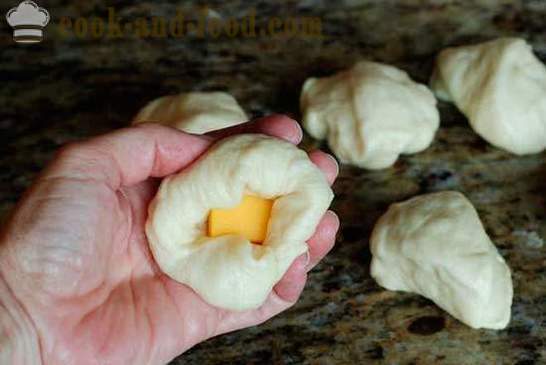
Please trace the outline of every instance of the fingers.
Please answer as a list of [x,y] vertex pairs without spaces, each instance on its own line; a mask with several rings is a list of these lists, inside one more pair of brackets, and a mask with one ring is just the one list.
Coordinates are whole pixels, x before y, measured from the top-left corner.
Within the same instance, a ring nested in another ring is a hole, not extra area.
[[309,250],[307,255],[302,255],[295,259],[281,280],[274,286],[274,292],[281,300],[291,303],[295,302],[299,297],[304,288],[307,277],[307,273],[334,247],[336,235],[340,224],[337,215],[332,211],[327,211],[318,225],[314,234],[308,241]]
[[215,139],[224,138],[235,134],[248,133],[259,133],[283,139],[294,144],[299,144],[303,136],[302,130],[298,123],[289,117],[282,115],[272,115],[232,127],[208,133],[207,135]]
[[297,258],[292,264],[283,277],[274,288],[275,293],[284,300],[290,302],[296,301],[301,293],[305,285],[307,272],[319,263],[334,246],[337,232],[339,227],[339,219],[333,211],[327,211],[318,225],[314,234],[308,241],[308,253]]
[[219,131],[206,136],[200,136],[188,134],[169,127],[150,123],[141,123],[134,127],[126,128],[82,142],[72,144],[62,149],[57,158],[46,172],[46,176],[51,178],[60,177],[70,177],[75,179],[104,181],[109,187],[116,190],[122,186],[130,186],[145,180],[150,177],[163,177],[174,173],[188,165],[198,157],[213,143],[215,138],[219,138],[238,133],[262,133],[286,140],[295,144],[300,143],[302,136],[302,131],[298,123],[287,117],[280,115],[275,115],[257,120],[253,122]]
[[314,164],[321,169],[330,185],[332,185],[337,177],[339,170],[339,166],[337,162],[333,156],[319,150],[317,150],[310,153],[309,157]]
[[283,300],[289,302],[295,302],[299,297],[304,288],[307,277],[307,272],[319,263],[334,246],[337,232],[339,227],[339,219],[333,211],[327,211],[318,225],[314,234],[308,241],[308,254],[300,256],[294,261],[280,281],[274,286],[274,292]]
[[71,144],[61,150],[56,159],[46,171],[45,176],[50,178],[61,177],[67,177],[76,179],[102,181],[114,190],[124,186],[130,186],[145,180],[150,177],[162,177],[173,173],[188,165],[203,153],[213,142],[210,138],[187,134],[172,128],[156,124],[143,123],[136,127],[125,128],[82,142]]
[[304,254],[296,258],[283,277],[276,285],[265,303],[258,309],[240,312],[222,311],[222,318],[218,326],[216,334],[221,334],[233,331],[239,329],[259,324],[289,308],[295,303],[303,291],[307,278],[307,272],[319,262],[332,248],[335,242],[335,236],[339,227],[339,220],[334,212],[328,211],[324,216],[319,224],[315,233],[308,242],[309,248],[309,259]]
[[306,273],[314,267],[326,256],[335,245],[336,235],[340,225],[339,217],[334,212],[329,210],[323,217],[314,234],[308,241],[308,247],[309,261],[306,267]]
[[[208,133],[207,136],[217,139],[226,137],[234,134],[247,133],[260,133],[286,140],[294,144],[299,144],[303,136],[303,131],[297,122],[287,116],[281,115],[273,115],[250,122],[221,130]],[[329,154],[318,150],[310,153],[309,156],[312,162],[323,171],[329,183],[333,184],[339,172],[339,166],[335,158]]]
[[[333,211],[327,211],[319,224],[314,234],[308,241],[308,253],[297,258],[292,264],[283,277],[275,286],[265,303],[259,309],[240,312],[223,312],[222,319],[219,324],[216,335],[259,324],[291,307],[297,300],[304,289],[307,278],[307,272],[317,265],[320,261],[334,246],[337,232],[340,224],[339,219]],[[331,185],[336,178],[339,168],[335,159],[330,155],[320,151],[310,152],[310,159],[322,170]]]
[[304,288],[307,277],[307,255],[305,254],[295,259],[280,281],[274,286],[274,292],[282,299],[288,302],[295,302],[299,297]]

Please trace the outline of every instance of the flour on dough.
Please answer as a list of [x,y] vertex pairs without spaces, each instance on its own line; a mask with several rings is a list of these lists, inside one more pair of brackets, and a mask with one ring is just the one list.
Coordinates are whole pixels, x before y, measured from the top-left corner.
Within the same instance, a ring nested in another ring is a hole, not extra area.
[[311,136],[318,139],[327,139],[331,149],[342,162],[370,169],[387,168],[395,163],[400,154],[408,154],[420,152],[429,146],[439,125],[439,115],[436,105],[436,99],[428,88],[411,80],[406,72],[389,65],[365,61],[354,64],[351,69],[343,71],[333,76],[324,78],[310,78],[304,84],[301,97],[301,105],[304,127]]
[[224,92],[192,92],[175,95],[163,96],[148,103],[138,114],[134,119],[133,124],[144,122],[155,122],[171,126],[188,133],[201,134],[247,122],[248,118],[244,111],[239,105],[233,96]]
[[501,38],[476,45],[444,49],[437,58],[436,67],[430,84],[440,99],[453,102],[464,113],[473,129],[484,139],[496,146],[519,155],[537,153],[546,149],[546,69],[540,60],[533,54],[532,47],[522,39],[514,38]]
[[381,217],[373,231],[371,241],[371,249],[373,256],[371,267],[371,274],[380,285],[390,290],[397,290],[417,293],[428,298],[459,320],[474,328],[503,329],[509,324],[513,291],[510,269],[487,235],[474,207],[461,193],[448,191],[419,196],[401,203],[391,205],[386,214]]
[[[244,310],[259,307],[267,298],[276,282],[282,277],[295,258],[307,251],[306,241],[311,237],[333,198],[333,193],[323,173],[311,162],[306,153],[288,142],[266,136],[246,134],[227,138],[219,142],[189,168],[164,180],[150,205],[146,231],[152,252],[160,268],[172,278],[191,287],[209,303],[219,307],[234,310]],[[260,245],[253,244],[241,235],[229,235],[210,237],[206,236],[206,225],[208,214],[212,208],[230,208],[238,205],[245,193],[269,199],[275,199],[265,241]]]

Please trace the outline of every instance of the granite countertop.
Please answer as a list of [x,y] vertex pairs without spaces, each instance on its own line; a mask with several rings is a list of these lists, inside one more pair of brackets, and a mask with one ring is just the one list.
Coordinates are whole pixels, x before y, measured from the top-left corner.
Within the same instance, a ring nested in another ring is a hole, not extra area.
[[[343,220],[336,248],[311,274],[301,300],[290,310],[263,325],[216,338],[197,346],[176,360],[172,364],[526,364],[546,364],[546,203],[546,153],[518,158],[487,145],[468,126],[464,117],[451,105],[439,103],[443,123],[432,146],[423,153],[401,158],[393,168],[372,172],[344,166],[334,188],[337,196],[333,206]],[[0,215],[5,215],[60,144],[124,126],[144,102],[161,95],[192,90],[229,90],[253,116],[279,111],[298,117],[298,100],[301,84],[307,76],[330,74],[364,58],[388,62],[407,70],[416,81],[427,82],[435,53],[447,45],[458,45],[505,35],[520,35],[532,43],[539,57],[546,59],[546,2],[537,0],[474,1],[422,0],[388,1],[357,0],[248,1],[208,1],[210,18],[243,17],[253,7],[260,25],[269,17],[312,16],[321,18],[322,37],[283,39],[258,36],[253,38],[225,37],[200,39],[190,35],[181,39],[81,39],[61,36],[59,17],[108,16],[103,3],[96,0],[72,2],[55,0],[42,2],[53,16],[43,43],[24,46],[13,43],[10,29],[4,21],[0,21],[0,132]],[[382,290],[369,276],[370,254],[367,241],[375,221],[391,203],[419,194],[451,188],[463,192],[475,205],[487,231],[512,269],[515,293],[510,326],[504,331],[474,330],[462,324],[420,296]],[[191,15],[197,12],[192,2],[119,0],[110,2],[123,19],[153,15],[172,16],[178,5]],[[3,13],[19,1],[2,1]],[[306,149],[320,145],[306,137]]]

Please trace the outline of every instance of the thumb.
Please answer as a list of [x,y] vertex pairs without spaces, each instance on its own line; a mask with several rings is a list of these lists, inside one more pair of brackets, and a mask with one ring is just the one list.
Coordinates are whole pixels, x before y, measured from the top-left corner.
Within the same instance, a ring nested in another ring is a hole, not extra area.
[[163,177],[174,173],[188,165],[203,153],[214,142],[210,137],[188,134],[172,128],[156,124],[144,124],[122,129],[85,141],[72,143],[62,148],[57,157],[43,174],[49,178],[59,177],[92,180],[107,184],[112,190],[116,190],[123,186],[131,186],[152,177]]

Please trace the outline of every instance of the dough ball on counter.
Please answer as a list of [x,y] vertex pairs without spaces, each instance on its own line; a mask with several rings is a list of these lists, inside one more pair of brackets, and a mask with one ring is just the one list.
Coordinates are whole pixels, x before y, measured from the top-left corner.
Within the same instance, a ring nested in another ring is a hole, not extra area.
[[[163,180],[157,193],[150,205],[146,231],[152,252],[162,271],[174,279],[191,287],[209,303],[219,307],[234,310],[244,310],[259,307],[266,299],[274,286],[282,277],[295,258],[307,251],[306,241],[311,237],[333,198],[333,193],[324,175],[311,161],[306,153],[290,143],[262,135],[249,134],[234,136],[221,140],[189,168]],[[271,210],[264,241],[260,244],[256,244],[242,234],[225,234],[210,236],[208,230],[222,230],[233,225],[233,219],[247,215],[253,210],[259,212],[259,218],[246,220],[243,224],[260,221]],[[265,199],[274,201],[271,207],[261,202]],[[215,225],[208,224],[207,219],[216,219]],[[212,216],[212,210],[218,212]]]
[[375,226],[371,239],[371,249],[373,256],[371,267],[371,274],[380,285],[390,290],[397,290],[417,293],[430,299],[457,319],[474,328],[503,329],[509,324],[513,291],[510,269],[487,235],[474,207],[461,193],[448,191],[419,196],[401,203],[391,205]]
[[432,87],[440,99],[453,102],[464,113],[473,129],[483,138],[493,145],[519,155],[542,152],[546,147],[546,69],[539,59],[533,54],[532,47],[522,39],[514,38],[501,38],[476,45],[444,49],[437,58],[436,67],[431,82]]
[[244,111],[239,105],[233,96],[224,92],[192,92],[160,97],[152,101],[142,108],[135,118],[133,124],[144,122],[156,122],[173,127],[188,133],[198,134],[202,134],[247,122],[248,118]]
[[439,125],[439,115],[436,105],[436,99],[428,88],[411,80],[407,73],[392,66],[362,60],[351,68],[333,76],[324,78],[309,78],[304,84],[301,97],[301,105],[304,127],[311,136],[318,139],[327,139],[331,149],[342,162],[370,169],[380,169],[392,166],[400,155],[420,152],[429,146]]

